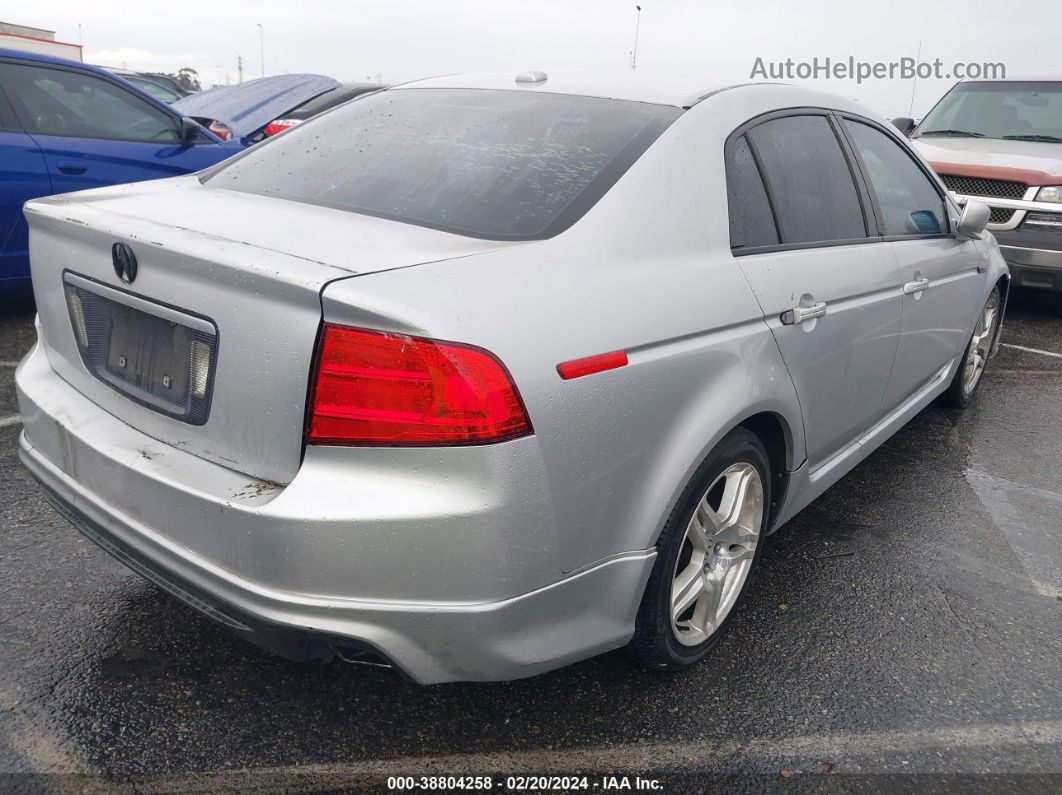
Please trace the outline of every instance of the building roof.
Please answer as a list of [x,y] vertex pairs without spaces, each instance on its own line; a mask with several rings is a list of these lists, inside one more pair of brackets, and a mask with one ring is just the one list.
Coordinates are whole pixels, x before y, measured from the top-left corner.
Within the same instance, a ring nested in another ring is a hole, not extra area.
[[[48,29],[0,21],[0,32],[30,37],[35,37],[50,40],[54,40],[55,31]],[[52,35],[41,36],[38,34],[50,34]]]

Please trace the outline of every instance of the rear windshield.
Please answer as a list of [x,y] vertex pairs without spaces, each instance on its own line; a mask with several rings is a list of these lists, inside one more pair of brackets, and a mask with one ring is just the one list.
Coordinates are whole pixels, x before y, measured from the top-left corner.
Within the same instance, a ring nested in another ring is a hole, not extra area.
[[404,89],[381,92],[347,104],[252,150],[202,178],[212,187],[250,192],[426,226],[473,237],[506,240],[549,238],[571,225],[593,205],[682,111],[678,108],[654,104],[513,90],[441,89]]

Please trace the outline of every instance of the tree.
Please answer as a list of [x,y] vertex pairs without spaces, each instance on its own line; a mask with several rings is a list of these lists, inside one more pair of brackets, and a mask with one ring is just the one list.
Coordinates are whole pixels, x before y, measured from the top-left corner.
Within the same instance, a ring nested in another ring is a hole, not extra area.
[[197,70],[190,67],[182,67],[174,74],[167,75],[170,77],[187,91],[200,91],[201,87]]

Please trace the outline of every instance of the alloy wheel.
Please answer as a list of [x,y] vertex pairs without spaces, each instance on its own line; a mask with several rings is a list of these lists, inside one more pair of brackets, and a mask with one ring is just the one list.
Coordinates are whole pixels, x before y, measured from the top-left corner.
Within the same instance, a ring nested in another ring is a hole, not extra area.
[[999,309],[999,300],[994,294],[986,304],[979,318],[970,342],[964,365],[963,378],[963,389],[967,395],[971,394],[976,387],[983,373],[989,354]]
[[719,628],[734,605],[750,572],[762,529],[764,489],[760,473],[752,464],[741,462],[728,467],[712,483],[699,501],[687,526],[673,576],[670,607],[671,625],[676,639],[685,646],[695,646],[705,641]]

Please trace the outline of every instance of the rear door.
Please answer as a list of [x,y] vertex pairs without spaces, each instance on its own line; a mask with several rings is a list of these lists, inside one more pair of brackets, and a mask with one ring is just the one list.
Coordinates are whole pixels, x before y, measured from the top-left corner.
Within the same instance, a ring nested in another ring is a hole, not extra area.
[[36,143],[21,128],[0,89],[0,289],[28,284],[29,273],[28,252],[28,230],[22,211],[24,201],[51,193],[51,185],[43,155]]
[[978,270],[980,259],[975,243],[958,239],[951,234],[948,203],[939,184],[892,133],[864,119],[847,117],[841,122],[875,197],[879,223],[902,276],[903,307],[900,339],[896,362],[885,397],[885,409],[895,408],[933,380],[964,348],[982,299],[983,279]]
[[881,417],[881,408],[897,346],[901,305],[894,259],[878,235],[869,200],[834,120],[827,111],[802,110],[762,117],[739,130],[728,141],[726,155],[733,252],[759,302],[795,384],[803,412],[809,464],[813,472],[848,452],[858,454],[857,439]]
[[32,136],[44,156],[54,192],[59,193],[123,183],[179,175],[204,168],[221,160],[229,151],[206,137],[197,142],[181,141],[178,118],[115,81],[85,71],[52,65],[0,62],[0,80],[25,130]]

